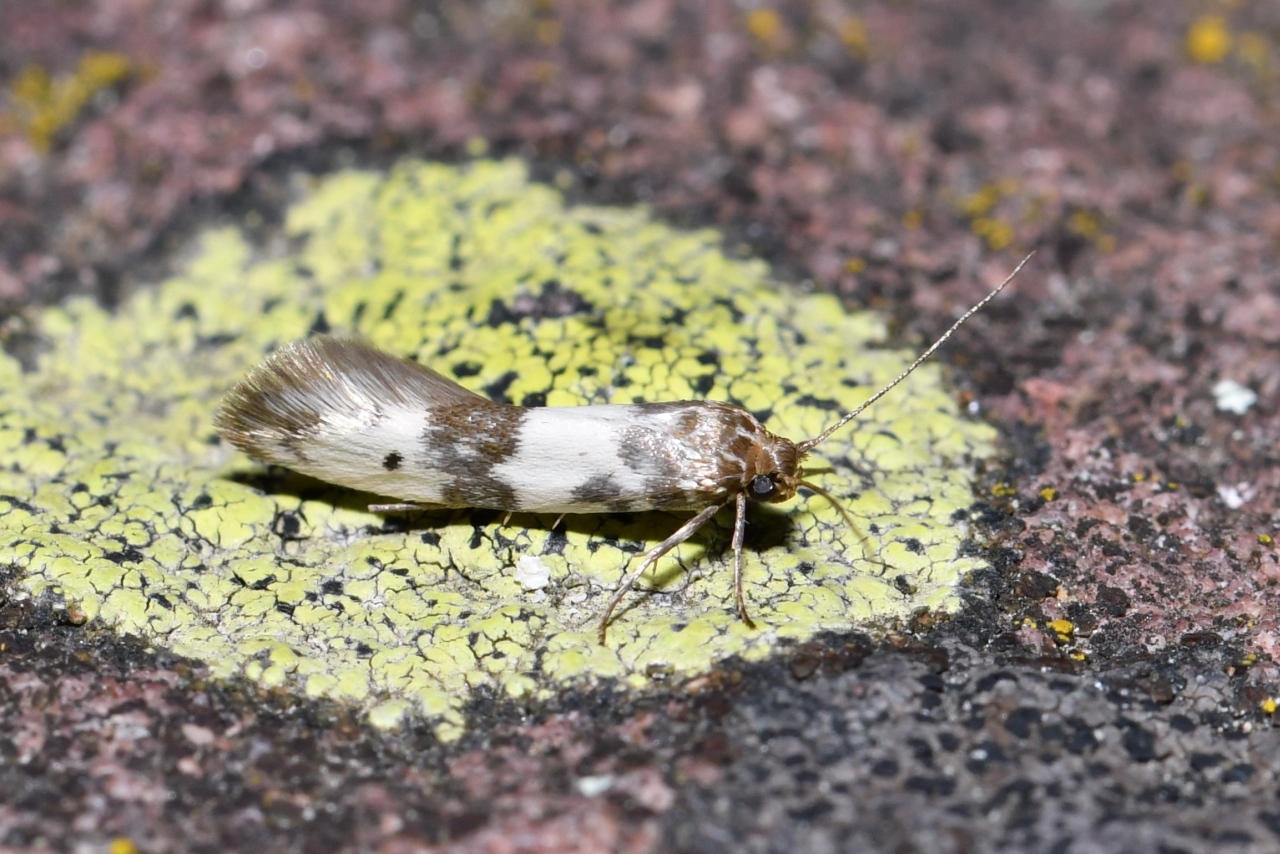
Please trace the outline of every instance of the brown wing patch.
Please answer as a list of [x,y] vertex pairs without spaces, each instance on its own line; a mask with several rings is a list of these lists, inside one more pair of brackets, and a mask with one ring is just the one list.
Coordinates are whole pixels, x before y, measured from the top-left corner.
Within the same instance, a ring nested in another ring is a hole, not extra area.
[[668,403],[640,404],[636,408],[650,415],[671,414],[671,419],[665,433],[659,433],[647,418],[625,433],[619,455],[630,469],[645,476],[649,484],[646,505],[657,509],[700,508],[744,488],[747,481],[743,457],[768,434],[756,419],[737,405],[712,401],[680,401]]
[[443,500],[451,505],[504,510],[529,509],[518,506],[514,489],[493,474],[492,469],[512,453],[524,409],[481,399],[481,403],[470,402],[444,406],[432,412],[432,418],[422,433],[423,453],[431,459],[433,467],[447,480],[442,489]]

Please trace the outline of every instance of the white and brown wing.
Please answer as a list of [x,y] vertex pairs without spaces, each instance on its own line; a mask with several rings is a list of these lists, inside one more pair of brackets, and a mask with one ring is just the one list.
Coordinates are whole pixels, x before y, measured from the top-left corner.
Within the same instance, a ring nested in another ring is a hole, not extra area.
[[665,403],[523,409],[512,450],[488,468],[487,476],[510,487],[520,509],[570,513],[702,508],[744,488],[747,481],[742,455],[747,444],[766,434],[757,420],[737,406],[709,401],[685,401]]
[[248,454],[330,482],[412,502],[445,506],[562,513],[701,508],[745,487],[754,450],[770,437],[756,419],[736,405],[704,401],[604,406],[525,408],[491,402],[417,363],[392,356],[359,341],[320,336],[290,345],[269,357],[228,393],[215,417],[215,426],[228,441]]
[[488,433],[511,419],[511,408],[492,403],[420,364],[387,354],[361,341],[325,336],[292,343],[277,351],[228,392],[213,421],[221,435],[246,454],[341,485],[413,501],[446,505],[444,484],[423,467],[419,458],[425,430],[446,421]]

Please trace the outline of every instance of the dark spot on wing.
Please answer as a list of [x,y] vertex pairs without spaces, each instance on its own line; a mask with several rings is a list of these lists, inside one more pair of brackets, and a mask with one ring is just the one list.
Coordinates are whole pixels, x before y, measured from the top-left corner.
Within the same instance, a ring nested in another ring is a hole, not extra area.
[[393,451],[385,456],[383,463],[383,468],[389,472],[398,470],[403,460],[403,456],[398,452]]
[[572,497],[575,503],[595,505],[603,508],[612,506],[612,502],[618,499],[620,490],[612,472],[594,475],[572,491]]

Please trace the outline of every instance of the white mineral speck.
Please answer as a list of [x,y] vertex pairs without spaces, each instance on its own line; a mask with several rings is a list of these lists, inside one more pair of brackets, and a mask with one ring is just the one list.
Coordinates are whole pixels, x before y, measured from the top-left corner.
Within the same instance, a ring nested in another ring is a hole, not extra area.
[[541,590],[550,584],[550,568],[544,563],[540,557],[527,555],[519,558],[515,571],[515,579],[525,591],[536,591]]
[[1217,490],[1218,496],[1229,509],[1238,509],[1254,497],[1254,491],[1250,484],[1244,483],[1239,483],[1234,485],[1218,485]]
[[1238,415],[1244,415],[1257,401],[1257,393],[1233,379],[1222,379],[1213,386],[1212,392],[1215,398],[1217,407],[1220,411],[1228,412]]
[[585,797],[597,797],[608,791],[613,785],[615,781],[613,775],[599,775],[579,778],[576,783],[576,787],[581,795]]

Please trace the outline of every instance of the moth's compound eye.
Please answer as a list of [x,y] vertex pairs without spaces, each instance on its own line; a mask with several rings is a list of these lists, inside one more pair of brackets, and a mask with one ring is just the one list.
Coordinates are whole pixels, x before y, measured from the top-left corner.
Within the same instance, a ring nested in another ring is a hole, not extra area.
[[750,483],[749,490],[751,497],[755,499],[766,499],[772,495],[776,489],[776,485],[772,476],[761,474],[754,477]]

